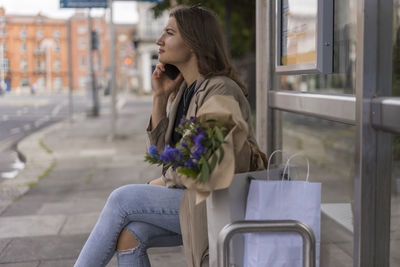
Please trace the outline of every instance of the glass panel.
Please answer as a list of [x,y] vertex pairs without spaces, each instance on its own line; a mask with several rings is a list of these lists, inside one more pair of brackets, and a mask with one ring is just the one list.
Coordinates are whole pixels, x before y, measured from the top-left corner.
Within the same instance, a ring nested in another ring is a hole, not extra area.
[[[308,158],[310,163],[310,170],[309,181],[322,183],[321,202],[321,232],[320,265],[326,267],[353,266],[353,226],[354,176],[355,170],[354,163],[356,138],[354,126],[338,123],[286,112],[277,112],[278,116],[282,116],[282,149],[290,155],[300,152]],[[299,179],[303,179],[306,175],[306,164],[304,159],[296,156],[291,163],[296,166]]]
[[393,146],[392,153],[393,151],[392,176],[392,186],[391,209],[391,219],[390,256],[390,266],[400,266],[400,254],[398,253],[400,248],[400,135],[393,135]]
[[337,93],[354,94],[355,90],[355,68],[356,46],[356,17],[357,19],[356,1],[342,0],[333,1],[335,6],[334,15],[334,44],[333,73],[325,75],[316,74],[308,75],[275,75],[275,88],[279,90],[290,90],[312,92]]
[[399,65],[400,59],[400,0],[394,0],[393,17],[394,20],[393,25],[393,57],[392,55],[393,63],[393,64],[392,87],[393,89],[393,96],[400,96],[400,63]]
[[[392,187],[391,204],[390,247],[390,266],[400,266],[400,256],[398,252],[400,248],[400,135],[392,135]],[[394,6],[393,11],[393,55],[392,92],[392,96],[400,96],[400,63],[399,65],[400,57],[400,0],[394,0],[393,2]]]

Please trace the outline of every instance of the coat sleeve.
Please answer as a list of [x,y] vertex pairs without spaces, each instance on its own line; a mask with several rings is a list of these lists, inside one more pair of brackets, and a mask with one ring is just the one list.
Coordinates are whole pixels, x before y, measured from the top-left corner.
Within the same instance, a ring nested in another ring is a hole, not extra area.
[[157,151],[160,153],[164,150],[165,144],[165,136],[167,129],[169,121],[168,117],[165,117],[160,121],[154,129],[152,129],[152,125],[151,118],[150,118],[148,126],[146,130],[147,132],[148,141],[149,147],[153,145],[157,147]]

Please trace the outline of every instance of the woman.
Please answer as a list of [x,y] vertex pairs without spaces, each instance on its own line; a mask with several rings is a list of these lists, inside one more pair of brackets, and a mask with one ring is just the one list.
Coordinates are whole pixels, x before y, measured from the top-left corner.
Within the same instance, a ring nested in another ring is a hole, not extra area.
[[[172,11],[168,22],[157,42],[159,49],[159,63],[151,78],[154,88],[153,107],[150,122],[147,130],[150,144],[156,146],[161,152],[167,144],[175,145],[181,137],[174,130],[182,118],[195,116],[198,109],[208,99],[214,95],[231,95],[238,101],[244,120],[248,123],[249,131],[246,146],[241,152],[235,171],[240,172],[263,168],[262,153],[258,150],[252,129],[249,104],[245,96],[246,90],[243,84],[237,79],[236,74],[228,59],[218,22],[213,12],[197,7],[180,7]],[[80,254],[75,266],[80,267],[105,266],[117,250],[118,266],[150,266],[146,251],[149,247],[172,246],[184,245],[188,266],[200,266],[207,256],[208,245],[205,207],[205,203],[194,205],[194,196],[190,190],[184,190],[175,172],[170,170],[163,170],[163,176],[150,182],[150,185],[127,185],[119,188],[112,192],[94,228]],[[165,73],[164,64],[174,64],[181,72],[173,81]],[[167,117],[167,106],[170,102],[170,109]]]

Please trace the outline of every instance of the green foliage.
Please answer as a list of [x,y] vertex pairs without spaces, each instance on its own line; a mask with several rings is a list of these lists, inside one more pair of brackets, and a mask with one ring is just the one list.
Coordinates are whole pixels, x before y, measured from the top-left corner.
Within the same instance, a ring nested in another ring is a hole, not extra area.
[[[230,4],[231,11],[230,30],[231,28],[230,36],[231,40],[230,45],[230,54],[235,58],[244,56],[249,53],[255,51],[255,0],[205,0],[201,1],[191,0],[179,0],[176,2],[180,5],[184,5],[191,6],[200,3],[202,7],[208,8],[216,13],[220,22],[223,32],[225,32],[226,24],[226,16],[227,4]],[[155,17],[160,16],[164,10],[167,10],[171,8],[171,0],[164,0],[163,2],[158,4],[153,7]]]
[[176,131],[182,135],[181,140],[177,143],[175,148],[168,145],[165,148],[163,153],[158,153],[156,146],[151,146],[145,156],[145,161],[150,163],[159,165],[163,164],[165,168],[171,167],[177,172],[195,180],[200,183],[204,183],[208,181],[212,172],[216,167],[218,162],[220,164],[224,156],[222,144],[228,143],[224,139],[230,129],[215,120],[209,120],[201,125],[194,116],[189,120],[182,120]]

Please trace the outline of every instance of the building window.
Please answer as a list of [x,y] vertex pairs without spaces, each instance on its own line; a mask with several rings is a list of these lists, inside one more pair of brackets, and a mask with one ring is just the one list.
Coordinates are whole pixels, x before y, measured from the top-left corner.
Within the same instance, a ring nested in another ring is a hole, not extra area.
[[86,68],[86,56],[81,56],[80,59],[80,67],[82,68]]
[[54,64],[54,70],[55,72],[59,72],[61,69],[61,61],[59,60],[55,60],[53,64]]
[[80,76],[78,80],[78,84],[79,88],[85,88],[86,86],[86,76]]
[[59,53],[60,51],[60,46],[59,42],[56,42],[55,44],[54,51],[55,53]]
[[62,88],[62,78],[60,77],[56,77],[55,79],[54,77],[53,83],[53,87],[57,90],[61,90]]
[[1,37],[5,37],[6,35],[6,29],[4,25],[3,25],[1,29]]
[[55,39],[59,39],[60,37],[60,30],[59,29],[55,29],[53,35]]
[[101,70],[102,67],[102,55],[101,57],[100,52],[97,58],[98,60],[98,65]]
[[25,42],[24,41],[21,45],[21,53],[24,54],[26,53],[27,47]]
[[41,29],[40,28],[37,32],[37,37],[38,39],[42,39],[43,37],[43,30]]
[[96,27],[96,31],[99,33],[101,33],[103,29],[101,25],[97,25]]
[[27,33],[26,29],[22,29],[20,33],[20,38],[22,39],[26,39],[27,35]]
[[42,72],[45,72],[46,70],[46,65],[45,60],[42,60],[41,63],[40,67],[41,65],[41,68],[40,68]]
[[21,78],[20,82],[21,86],[29,86],[29,79],[27,78]]
[[0,17],[0,23],[5,23],[5,16],[3,15],[1,16]]
[[85,34],[87,31],[87,27],[89,26],[85,25],[79,25],[78,28],[78,34]]
[[40,60],[36,60],[35,63],[35,71],[37,72],[41,71],[41,61]]
[[79,50],[83,50],[86,49],[87,42],[87,38],[83,37],[80,37],[78,40],[78,46]]
[[2,43],[0,46],[0,48],[3,52],[3,54],[6,53],[6,47],[5,43]]
[[8,72],[9,70],[9,62],[8,58],[3,58],[3,67],[5,72]]
[[43,22],[43,18],[42,17],[38,17],[37,19],[37,23],[40,24],[44,23]]
[[37,54],[41,53],[41,49],[39,43],[36,43],[35,46],[34,53]]
[[39,76],[36,83],[37,83],[37,88],[40,88],[41,89],[45,87],[45,78],[43,76]]
[[21,62],[20,67],[21,67],[21,71],[26,72],[28,68],[28,65],[27,60],[23,59]]

